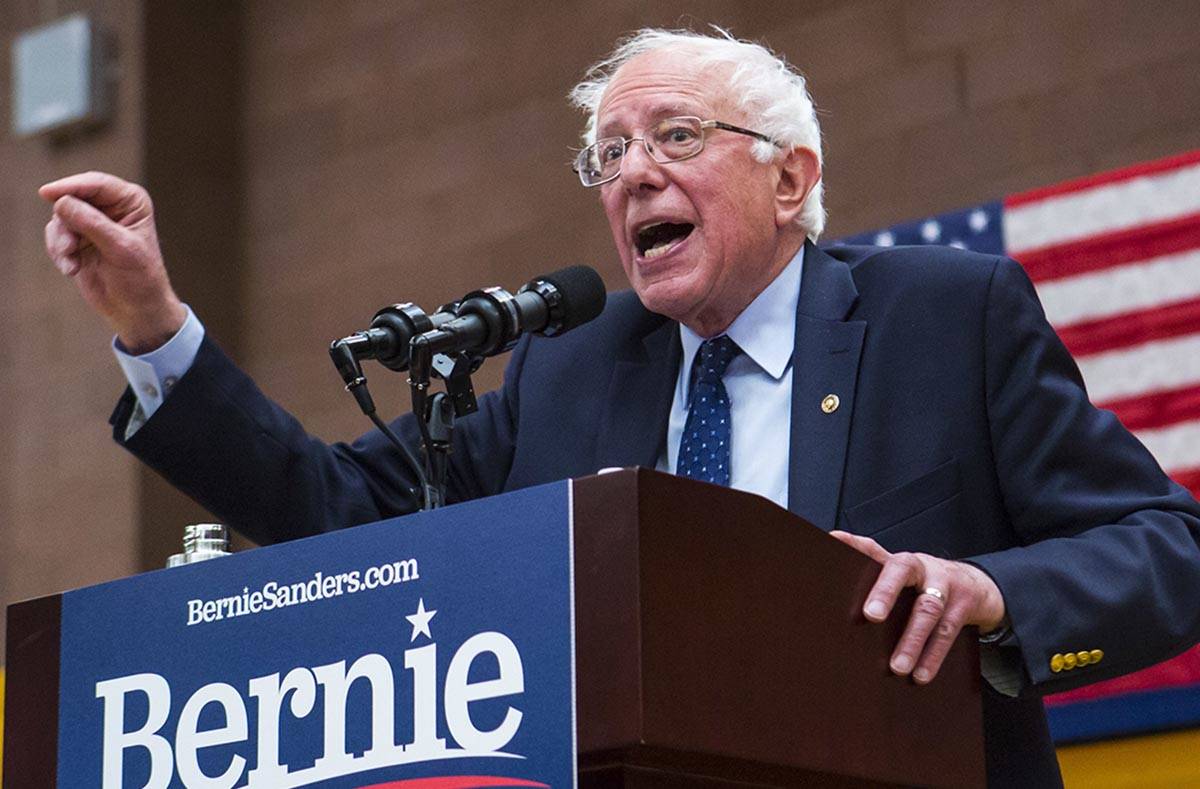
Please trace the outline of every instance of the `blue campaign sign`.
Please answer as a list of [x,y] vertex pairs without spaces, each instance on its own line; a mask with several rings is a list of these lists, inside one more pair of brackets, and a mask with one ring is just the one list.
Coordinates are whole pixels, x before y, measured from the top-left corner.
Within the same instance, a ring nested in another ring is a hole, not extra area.
[[474,787],[575,785],[572,562],[569,483],[562,482],[70,592],[63,596],[58,778],[60,786],[146,787],[354,787],[456,789]]

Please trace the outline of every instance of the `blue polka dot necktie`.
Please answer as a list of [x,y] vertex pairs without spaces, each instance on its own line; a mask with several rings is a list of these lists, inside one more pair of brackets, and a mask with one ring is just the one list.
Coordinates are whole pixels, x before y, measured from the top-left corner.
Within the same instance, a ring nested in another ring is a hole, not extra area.
[[693,364],[689,411],[680,445],[677,467],[677,475],[728,486],[730,481],[730,452],[731,418],[730,401],[722,379],[729,364],[742,350],[727,335],[702,342]]

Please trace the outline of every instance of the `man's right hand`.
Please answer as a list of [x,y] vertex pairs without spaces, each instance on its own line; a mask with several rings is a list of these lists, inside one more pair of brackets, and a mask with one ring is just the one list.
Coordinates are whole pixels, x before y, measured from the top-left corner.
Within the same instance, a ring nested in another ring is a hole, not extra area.
[[47,252],[62,274],[72,277],[87,303],[109,322],[125,349],[134,355],[149,352],[167,342],[183,324],[188,314],[170,284],[158,242],[150,197],[144,188],[103,172],[89,172],[62,178],[40,187],[39,196],[53,204],[53,214],[44,231]]

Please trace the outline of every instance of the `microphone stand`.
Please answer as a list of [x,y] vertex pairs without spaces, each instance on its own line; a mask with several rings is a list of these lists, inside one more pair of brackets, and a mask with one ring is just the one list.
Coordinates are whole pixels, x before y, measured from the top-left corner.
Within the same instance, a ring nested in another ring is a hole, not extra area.
[[[411,346],[409,380],[413,407],[422,439],[422,455],[427,483],[427,509],[444,506],[455,419],[479,410],[470,375],[482,364],[484,357],[463,352],[453,354],[435,353],[428,343],[414,341]],[[433,377],[445,380],[446,391],[429,395],[429,386]]]
[[[456,419],[479,410],[470,375],[479,368],[485,358],[483,354],[464,351],[445,353],[437,350],[438,344],[423,333],[415,336],[407,347],[412,404],[422,441],[421,462],[417,460],[399,438],[378,415],[356,352],[368,358],[374,358],[369,334],[361,332],[331,343],[329,351],[331,358],[362,411],[398,450],[418,481],[422,511],[445,505],[453,431]],[[444,379],[446,391],[430,395],[429,388],[433,378]],[[408,314],[424,319],[418,308],[412,308]],[[430,326],[420,325],[419,331],[428,331]]]

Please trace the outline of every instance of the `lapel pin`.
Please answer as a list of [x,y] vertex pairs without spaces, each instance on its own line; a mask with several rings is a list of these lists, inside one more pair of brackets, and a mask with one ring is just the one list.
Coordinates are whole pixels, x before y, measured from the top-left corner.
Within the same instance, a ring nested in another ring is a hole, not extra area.
[[840,398],[835,394],[828,394],[821,400],[821,409],[826,414],[830,414],[837,410],[840,404]]

